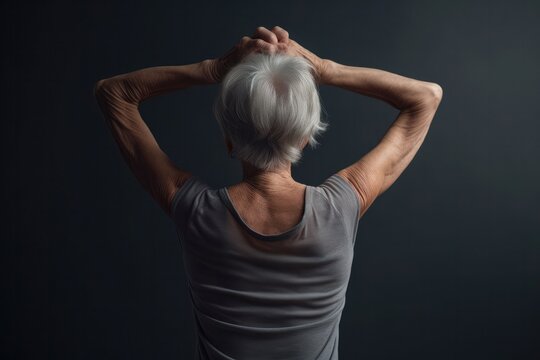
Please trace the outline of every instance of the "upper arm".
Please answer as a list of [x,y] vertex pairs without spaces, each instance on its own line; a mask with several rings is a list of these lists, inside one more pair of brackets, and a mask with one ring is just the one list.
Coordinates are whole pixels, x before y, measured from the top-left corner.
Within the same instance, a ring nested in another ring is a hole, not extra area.
[[412,160],[423,142],[438,106],[442,98],[442,90],[438,84],[433,85],[431,94],[415,107],[401,111],[381,140],[375,147],[356,162],[338,172],[351,183],[356,191],[362,208],[360,216],[361,218],[378,196],[385,192],[396,180],[402,173]]
[[95,94],[108,126],[111,131],[124,159],[133,173],[144,188],[168,215],[172,199],[176,191],[192,174],[178,168],[162,150],[148,127],[142,118],[138,109],[138,104],[129,100],[129,91],[109,80],[96,83]]

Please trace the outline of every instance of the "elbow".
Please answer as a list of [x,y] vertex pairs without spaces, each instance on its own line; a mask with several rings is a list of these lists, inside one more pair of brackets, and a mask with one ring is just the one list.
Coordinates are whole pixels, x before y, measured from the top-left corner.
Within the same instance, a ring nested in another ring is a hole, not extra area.
[[116,76],[109,78],[100,80],[95,83],[94,88],[94,95],[98,100],[119,101],[123,101],[131,103],[138,103],[138,98],[135,98],[129,94],[122,79]]
[[439,84],[431,82],[427,84],[427,93],[426,98],[429,103],[438,106],[442,100],[443,96],[443,90],[441,86]]
[[443,95],[443,91],[442,87],[438,84],[433,82],[427,82],[421,81],[418,85],[416,89],[416,93],[414,97],[408,104],[398,108],[402,110],[409,109],[417,110],[421,109],[425,110],[426,109],[436,110],[442,100]]
[[108,86],[108,80],[106,79],[102,79],[98,81],[97,81],[94,86],[94,96],[96,97],[100,97],[104,93]]
[[96,82],[94,86],[94,96],[99,100],[107,99],[112,98],[119,98],[119,86],[118,82],[115,77],[112,78],[102,79]]
[[99,98],[103,93],[105,89],[107,80],[106,79],[102,79],[98,81],[97,81],[94,86],[94,90],[93,92],[95,97]]
[[426,82],[422,84],[422,89],[413,105],[411,105],[411,108],[418,109],[427,109],[431,110],[436,111],[442,99],[443,95],[443,89],[439,84],[430,82]]
[[439,84],[435,83],[430,83],[430,88],[432,96],[438,103],[440,103],[443,97],[443,89]]

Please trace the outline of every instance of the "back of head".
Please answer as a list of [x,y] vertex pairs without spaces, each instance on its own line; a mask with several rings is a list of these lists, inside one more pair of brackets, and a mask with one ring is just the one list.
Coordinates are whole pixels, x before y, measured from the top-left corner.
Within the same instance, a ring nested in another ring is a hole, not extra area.
[[328,124],[321,121],[321,107],[317,85],[313,77],[311,63],[303,58],[279,54],[252,53],[244,58],[242,62],[230,70],[222,81],[220,92],[214,106],[214,113],[225,138],[231,141],[236,157],[260,169],[269,170],[280,168],[290,163],[297,163],[301,157],[303,143],[307,140],[311,147],[318,145],[316,136],[326,130]]

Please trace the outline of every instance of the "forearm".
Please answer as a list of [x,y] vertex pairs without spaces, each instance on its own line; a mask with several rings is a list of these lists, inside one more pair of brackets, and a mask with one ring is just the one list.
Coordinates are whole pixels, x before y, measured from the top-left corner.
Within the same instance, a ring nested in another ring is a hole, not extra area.
[[210,84],[215,83],[208,74],[209,68],[209,60],[191,64],[174,66],[160,66],[145,68],[128,73],[122,74],[98,81],[95,88],[96,94],[107,92],[119,96],[124,100],[133,104],[137,104],[151,97],[168,92],[185,88],[192,86]]
[[405,77],[400,75],[383,70],[371,68],[350,66],[337,63],[337,62],[325,59],[324,75],[321,82],[322,84],[335,86],[385,101],[398,109],[403,110],[412,108],[421,105],[426,101],[436,97],[440,87],[436,84]]

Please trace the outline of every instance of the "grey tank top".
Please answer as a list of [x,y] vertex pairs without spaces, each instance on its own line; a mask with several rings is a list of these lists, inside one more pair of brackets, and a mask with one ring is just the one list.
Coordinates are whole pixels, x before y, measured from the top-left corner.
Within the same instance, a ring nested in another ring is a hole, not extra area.
[[197,176],[191,176],[176,193],[171,204],[171,215],[180,241],[188,286],[193,308],[197,338],[195,359],[261,359],[318,359],[323,360],[338,359],[339,326],[351,269],[361,203],[349,182],[335,173],[318,186],[306,186],[304,211],[300,222],[283,233],[270,235],[260,234],[248,226],[236,211],[226,188],[213,189]]

